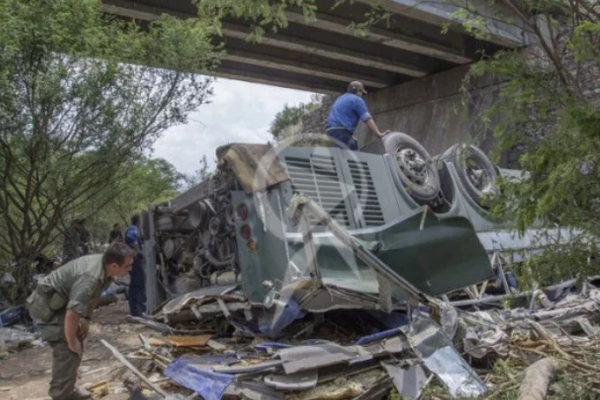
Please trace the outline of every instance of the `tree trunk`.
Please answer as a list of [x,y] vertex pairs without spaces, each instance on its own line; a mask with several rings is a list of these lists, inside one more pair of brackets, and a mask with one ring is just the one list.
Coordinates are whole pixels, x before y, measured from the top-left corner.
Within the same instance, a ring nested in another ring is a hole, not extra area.
[[13,269],[13,276],[16,281],[16,287],[13,291],[11,300],[12,304],[19,304],[24,302],[30,293],[33,276],[33,271],[32,266],[35,257],[33,256],[34,252],[32,251],[30,256],[21,255],[17,259],[16,264]]
[[552,358],[546,358],[536,362],[527,368],[525,372],[525,376],[521,384],[518,397],[518,400],[544,400],[546,397],[549,384],[560,366],[559,362]]

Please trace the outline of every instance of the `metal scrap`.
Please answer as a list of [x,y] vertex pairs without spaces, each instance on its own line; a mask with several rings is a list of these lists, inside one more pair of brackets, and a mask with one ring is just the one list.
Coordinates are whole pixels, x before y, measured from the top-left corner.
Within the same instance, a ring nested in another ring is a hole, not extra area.
[[226,286],[212,286],[199,289],[177,297],[163,305],[160,309],[158,315],[170,315],[179,313],[186,307],[192,303],[199,305],[212,301],[216,301],[218,299],[244,302],[245,298],[243,295],[234,293],[238,285],[228,285]]
[[0,343],[4,343],[7,349],[11,350],[15,350],[22,347],[32,344],[36,339],[36,335],[23,330],[11,328],[0,328]]
[[[519,309],[472,311],[458,311],[444,303],[438,310],[446,315],[439,324],[430,318],[422,307],[414,307],[412,318],[387,314],[389,324],[380,324],[381,327],[400,325],[395,328],[355,337],[347,329],[342,341],[313,339],[300,342],[290,334],[291,342],[241,342],[220,337],[220,341],[228,345],[209,346],[207,340],[204,348],[179,346],[170,350],[190,352],[170,362],[168,357],[158,356],[157,351],[168,351],[163,347],[152,347],[150,353],[171,380],[209,400],[240,398],[258,400],[280,400],[285,399],[306,400],[329,399],[382,400],[394,387],[403,398],[419,399],[432,382],[440,383],[452,397],[479,397],[494,389],[493,384],[488,387],[459,351],[469,359],[509,358],[516,340],[521,340],[525,350],[539,341],[551,348],[565,346],[585,346],[599,330],[597,324],[600,314],[600,291],[588,288],[585,294],[569,295],[556,302],[535,302],[536,309]],[[221,314],[224,323],[253,332],[260,332],[251,322],[240,319],[233,312],[228,320]],[[292,332],[303,331],[304,325],[296,321],[291,323]],[[199,351],[222,355],[200,357],[193,354]],[[576,336],[566,333],[566,329],[577,330],[585,336]],[[312,326],[325,326],[325,317]],[[160,339],[168,342],[170,335]],[[191,342],[199,339],[189,335]],[[452,335],[459,350],[453,346]]]
[[460,355],[438,325],[433,321],[421,315],[417,315],[410,326],[404,328],[403,331],[406,335],[413,350],[422,360],[425,366],[440,379],[453,397],[478,397],[487,391],[486,385]]
[[278,390],[291,391],[312,389],[318,385],[318,370],[309,370],[293,374],[272,374],[265,376],[264,380],[265,384]]
[[384,366],[386,371],[392,380],[398,393],[405,398],[412,400],[419,398],[425,386],[429,383],[430,379],[426,375],[424,369],[419,365],[408,365],[404,366],[385,364]]

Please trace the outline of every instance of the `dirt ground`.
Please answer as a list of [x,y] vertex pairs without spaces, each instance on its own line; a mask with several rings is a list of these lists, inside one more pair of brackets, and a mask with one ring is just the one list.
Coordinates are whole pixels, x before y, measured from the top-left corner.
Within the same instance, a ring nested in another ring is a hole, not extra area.
[[[102,398],[108,400],[124,400],[129,398],[121,382],[131,374],[112,354],[99,340],[104,339],[125,354],[130,353],[134,348],[140,346],[139,332],[148,335],[154,335],[158,333],[142,326],[130,324],[125,321],[128,310],[127,301],[120,302],[101,308],[95,311],[90,329],[90,335],[85,344],[84,356],[79,371],[78,385],[107,380],[112,393]],[[46,346],[35,348],[28,348],[11,354],[9,359],[0,362],[0,400],[36,400],[49,399],[47,392],[51,373],[51,347]],[[135,360],[134,364],[139,367],[143,365],[144,361]]]

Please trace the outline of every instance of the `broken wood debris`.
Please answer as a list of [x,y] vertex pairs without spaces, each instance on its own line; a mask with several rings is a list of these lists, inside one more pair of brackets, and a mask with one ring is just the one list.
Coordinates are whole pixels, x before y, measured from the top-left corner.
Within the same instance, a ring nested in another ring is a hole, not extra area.
[[152,346],[164,346],[187,347],[201,347],[206,345],[211,339],[211,335],[203,335],[199,336],[166,336],[162,338],[149,338],[148,343]]
[[159,387],[152,382],[134,366],[114,347],[105,340],[101,340],[101,343],[110,350],[117,359],[125,366],[137,376],[144,381],[147,385],[158,393],[166,397],[169,395]]

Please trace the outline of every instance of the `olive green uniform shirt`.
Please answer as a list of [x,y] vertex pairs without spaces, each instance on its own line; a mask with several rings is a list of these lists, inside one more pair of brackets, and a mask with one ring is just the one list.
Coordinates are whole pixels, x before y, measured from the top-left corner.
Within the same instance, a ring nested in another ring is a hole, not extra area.
[[28,300],[30,312],[34,318],[39,319],[41,324],[60,324],[60,318],[64,316],[64,311],[69,310],[83,316],[92,300],[98,298],[105,289],[112,283],[112,279],[105,276],[105,272],[102,262],[102,254],[84,256],[67,263],[40,280],[35,291]]

